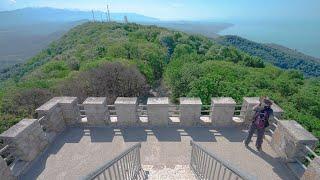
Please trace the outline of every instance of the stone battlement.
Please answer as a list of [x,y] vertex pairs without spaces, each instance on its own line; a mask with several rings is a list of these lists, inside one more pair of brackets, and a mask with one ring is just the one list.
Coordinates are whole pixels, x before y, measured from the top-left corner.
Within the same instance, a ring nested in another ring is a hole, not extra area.
[[[165,97],[157,98],[148,98],[147,104],[138,104],[138,97],[121,97],[117,98],[114,104],[107,104],[105,97],[88,97],[83,103],[79,103],[78,98],[74,97],[55,97],[36,109],[38,115],[38,119],[24,119],[0,135],[4,148],[0,150],[1,155],[4,154],[8,157],[0,160],[0,176],[5,176],[14,179],[20,174],[26,171],[30,165],[46,148],[54,139],[68,127],[76,126],[87,127],[128,127],[132,126],[153,127],[167,127],[171,126],[180,127],[201,127],[205,126],[210,127],[220,127],[227,128],[231,126],[237,126],[250,123],[253,115],[252,107],[259,103],[259,98],[255,97],[245,97],[240,105],[236,101],[229,97],[212,98],[211,105],[203,105],[200,98],[188,98],[184,97],[180,98],[180,104],[170,104],[169,98]],[[292,163],[298,160],[303,161],[305,157],[309,152],[305,150],[306,146],[311,149],[315,148],[318,141],[315,137],[295,121],[285,121],[279,120],[284,111],[275,104],[273,106],[275,118],[270,121],[274,126],[270,127],[271,137],[270,143],[273,148],[281,157],[284,162]],[[314,170],[320,166],[317,156],[311,164],[310,169],[306,167],[302,174],[306,172],[305,176],[319,176],[319,172]]]

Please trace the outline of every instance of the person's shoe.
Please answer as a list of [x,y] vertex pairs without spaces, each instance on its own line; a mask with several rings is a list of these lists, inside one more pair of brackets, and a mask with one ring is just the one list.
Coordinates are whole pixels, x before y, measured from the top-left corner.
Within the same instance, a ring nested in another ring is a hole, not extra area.
[[248,144],[245,140],[243,142],[246,147],[250,146],[249,145],[249,142]]
[[262,147],[256,147],[259,152],[262,152]]

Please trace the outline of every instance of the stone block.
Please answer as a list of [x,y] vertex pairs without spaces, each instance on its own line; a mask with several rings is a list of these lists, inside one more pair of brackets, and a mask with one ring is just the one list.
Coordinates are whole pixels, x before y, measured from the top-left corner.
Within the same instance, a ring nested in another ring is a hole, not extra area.
[[10,128],[6,131],[0,135],[0,139],[2,139],[3,140],[5,144],[7,144],[15,149],[14,155],[18,157],[20,159],[26,161],[31,161],[35,159],[44,149],[48,144],[49,143],[48,139],[42,129],[37,119],[23,119],[18,123]]
[[219,97],[215,98],[212,98],[211,100],[212,106],[212,110],[210,113],[211,120],[213,125],[218,126],[229,126],[233,124],[233,119],[236,103],[231,97]]
[[38,115],[38,118],[40,118],[44,117],[42,121],[41,119],[41,124],[47,132],[51,132],[58,133],[62,132],[66,127],[66,124],[64,120],[61,108],[59,104],[59,103],[61,100],[61,98],[59,97],[55,97],[50,100],[38,108],[37,107],[36,111]]
[[200,98],[193,98],[181,97],[180,100],[180,119],[181,125],[187,126],[191,126],[195,124],[200,121],[202,103]]
[[319,180],[320,178],[320,157],[315,157],[317,158],[314,158],[312,162],[309,165],[305,171],[301,179],[302,180]]
[[300,160],[303,160],[306,153],[305,145],[307,145],[311,148],[315,148],[316,145],[318,141],[319,140],[315,137],[309,132],[303,128],[300,124],[293,120],[287,120],[285,121],[280,121],[278,122],[278,126],[274,132],[272,136],[271,144],[274,149],[280,156],[284,161],[289,162],[295,161],[294,159],[296,158]]
[[0,179],[7,180],[16,180],[17,178],[13,176],[12,172],[8,166],[7,165],[3,158],[0,155]]
[[89,125],[105,125],[108,123],[109,119],[109,111],[108,113],[106,98],[104,97],[88,97],[83,103],[84,109],[87,117],[87,121]]
[[169,109],[169,98],[167,97],[151,97],[153,98],[148,98],[147,104],[148,120],[151,125],[158,126],[167,126],[168,124],[169,117],[168,113]]
[[138,101],[136,97],[118,97],[115,102],[115,106],[117,117],[118,124],[123,125],[133,125],[137,124],[138,118],[137,109]]
[[59,99],[58,103],[62,111],[62,113],[64,120],[66,124],[67,125],[71,125],[75,124],[80,121],[80,111],[78,105],[78,98],[76,97],[57,97],[55,98]]
[[249,124],[252,122],[252,119],[254,115],[253,107],[260,103],[259,98],[260,97],[244,97],[243,100],[242,106],[241,108],[240,117],[242,117],[244,121],[244,123]]

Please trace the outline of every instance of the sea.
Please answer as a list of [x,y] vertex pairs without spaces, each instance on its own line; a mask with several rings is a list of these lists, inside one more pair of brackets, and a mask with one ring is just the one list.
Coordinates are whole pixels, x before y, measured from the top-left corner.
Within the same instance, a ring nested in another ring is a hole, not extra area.
[[320,20],[253,20],[235,20],[229,22],[233,24],[233,25],[219,32],[220,35],[237,35],[256,42],[265,43],[273,43],[288,47],[289,48],[294,49],[305,54],[319,58],[320,58]]

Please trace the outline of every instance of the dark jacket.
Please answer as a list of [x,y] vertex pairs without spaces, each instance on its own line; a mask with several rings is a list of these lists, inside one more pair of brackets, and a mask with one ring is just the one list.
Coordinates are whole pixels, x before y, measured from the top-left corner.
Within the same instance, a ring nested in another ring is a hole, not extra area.
[[273,111],[271,107],[263,107],[259,104],[260,105],[255,105],[257,106],[253,107],[253,112],[254,110],[255,114],[253,118],[253,121],[252,122],[256,121],[255,120],[256,114],[259,113],[259,114],[264,112],[267,111],[268,117],[266,120],[267,120],[265,124],[265,128],[269,126],[269,120],[272,115],[273,117]]

